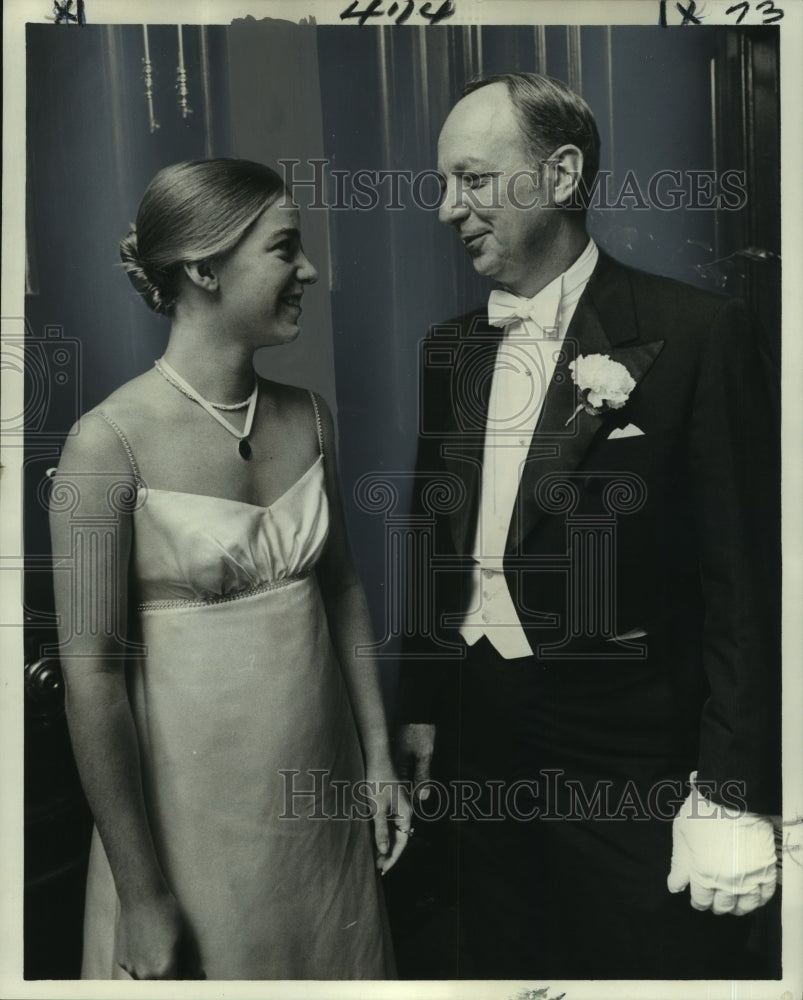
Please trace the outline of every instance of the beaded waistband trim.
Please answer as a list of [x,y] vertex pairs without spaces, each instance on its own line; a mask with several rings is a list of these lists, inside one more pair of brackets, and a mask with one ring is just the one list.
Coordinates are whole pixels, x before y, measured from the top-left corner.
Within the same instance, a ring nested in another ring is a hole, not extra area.
[[311,569],[302,573],[275,581],[265,582],[249,588],[229,594],[205,599],[176,599],[158,600],[139,602],[136,606],[138,611],[156,611],[172,609],[198,608],[228,603],[249,598],[271,591],[284,588],[308,577],[312,571]]

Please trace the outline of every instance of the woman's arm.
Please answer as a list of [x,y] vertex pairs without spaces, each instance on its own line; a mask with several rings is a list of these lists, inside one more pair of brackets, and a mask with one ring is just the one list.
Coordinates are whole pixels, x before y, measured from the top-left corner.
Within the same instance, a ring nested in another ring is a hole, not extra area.
[[52,487],[50,516],[54,569],[54,585],[69,731],[81,780],[113,874],[122,909],[117,938],[117,961],[133,978],[170,978],[197,973],[197,961],[181,968],[192,945],[185,923],[161,871],[147,820],[141,781],[139,748],[125,683],[127,583],[131,536],[131,515],[115,507],[116,483],[133,492],[136,487],[121,445],[113,431],[98,416],[85,417],[67,440]]
[[[330,531],[325,552],[317,568],[327,613],[330,635],[344,675],[365,756],[366,774],[369,781],[388,784],[384,791],[378,786],[374,798],[379,810],[375,822],[375,838],[379,854],[378,865],[383,874],[392,866],[406,845],[412,817],[409,801],[396,776],[391,759],[387,726],[376,662],[373,656],[363,651],[373,642],[369,613],[363,589],[352,562],[345,526],[335,460],[335,436],[331,415],[321,398],[317,397],[322,420],[327,491],[330,513]],[[387,821],[388,817],[395,822],[394,840],[391,852]]]

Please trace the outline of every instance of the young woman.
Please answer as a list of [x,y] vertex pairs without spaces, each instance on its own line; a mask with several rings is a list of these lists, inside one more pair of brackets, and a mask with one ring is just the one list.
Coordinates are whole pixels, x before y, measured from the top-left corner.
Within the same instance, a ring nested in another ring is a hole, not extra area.
[[322,400],[308,391],[256,377],[251,360],[256,349],[296,338],[304,290],[318,275],[302,250],[298,214],[275,171],[249,161],[222,159],[173,165],[159,172],[146,190],[133,231],[120,244],[124,267],[149,306],[172,319],[167,349],[151,370],[124,385],[83,417],[65,445],[50,499],[54,553],[71,552],[77,573],[55,572],[68,716],[75,755],[96,824],[87,886],[83,978],[383,978],[394,971],[377,875],[393,866],[411,833],[409,802],[373,784],[394,780],[375,664],[355,651],[371,641],[366,601],[350,560],[337,485],[333,423]]

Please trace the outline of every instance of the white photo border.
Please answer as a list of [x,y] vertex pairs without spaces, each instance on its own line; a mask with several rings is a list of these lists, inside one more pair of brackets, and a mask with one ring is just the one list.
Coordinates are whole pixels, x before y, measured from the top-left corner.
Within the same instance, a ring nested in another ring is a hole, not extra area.
[[[0,759],[0,832],[3,851],[2,933],[0,937],[0,997],[229,997],[428,997],[514,998],[538,986],[549,986],[549,998],[565,993],[567,1000],[602,1000],[609,997],[649,1000],[798,1000],[803,994],[803,680],[799,667],[803,654],[803,618],[799,611],[803,588],[803,539],[800,498],[803,494],[803,394],[800,387],[803,348],[798,327],[803,311],[803,187],[800,180],[803,136],[803,5],[797,0],[779,0],[785,16],[780,24],[783,240],[783,389],[784,715],[784,810],[790,859],[797,853],[798,862],[785,865],[783,912],[783,977],[782,981],[732,982],[477,982],[312,983],[308,982],[188,983],[25,981],[22,977],[22,835],[23,795],[22,758],[22,628],[0,628],[4,676],[0,688],[0,727],[3,743]],[[13,317],[24,316],[25,152],[25,22],[45,23],[53,15],[50,0],[6,0],[4,7],[4,113],[2,299],[3,336],[17,334]],[[214,0],[145,0],[123,3],[118,0],[86,0],[90,23],[225,24],[238,17],[315,18],[318,25],[337,24],[346,0]],[[659,0],[460,0],[450,24],[657,24]],[[2,448],[0,557],[21,553],[21,449]],[[0,596],[6,620],[21,622],[21,573],[0,573]],[[2,366],[2,414],[22,412],[23,389],[20,372]],[[705,0],[695,6],[709,24],[734,24],[727,0]],[[678,22],[677,4],[672,0],[666,5],[670,24]]]

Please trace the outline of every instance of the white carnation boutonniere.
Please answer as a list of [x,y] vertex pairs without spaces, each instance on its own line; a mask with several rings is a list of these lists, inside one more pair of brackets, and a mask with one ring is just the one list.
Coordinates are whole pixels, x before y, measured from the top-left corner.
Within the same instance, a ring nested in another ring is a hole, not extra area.
[[583,409],[591,415],[598,416],[611,409],[619,409],[624,406],[636,384],[628,369],[622,364],[611,359],[608,355],[594,354],[579,356],[568,365],[577,389],[580,402],[575,410],[566,422],[567,427]]

